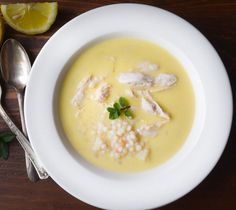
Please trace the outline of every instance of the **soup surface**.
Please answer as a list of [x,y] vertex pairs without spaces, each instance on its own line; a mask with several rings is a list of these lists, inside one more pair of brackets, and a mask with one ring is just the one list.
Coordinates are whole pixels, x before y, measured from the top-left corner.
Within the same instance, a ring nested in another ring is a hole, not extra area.
[[68,140],[73,147],[84,159],[98,167],[115,172],[134,172],[143,171],[159,165],[171,158],[183,145],[191,129],[194,116],[194,95],[191,83],[182,65],[169,53],[164,49],[152,43],[142,40],[131,38],[114,38],[97,43],[82,51],[66,73],[60,88],[59,101],[59,116],[63,130]]

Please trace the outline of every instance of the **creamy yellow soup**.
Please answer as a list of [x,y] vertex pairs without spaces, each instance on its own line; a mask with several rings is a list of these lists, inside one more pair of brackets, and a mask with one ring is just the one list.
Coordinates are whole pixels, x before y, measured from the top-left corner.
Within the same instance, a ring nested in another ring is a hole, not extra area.
[[[191,83],[185,70],[176,58],[164,49],[154,44],[147,41],[131,38],[114,38],[97,43],[89,47],[80,53],[67,72],[61,85],[59,97],[59,115],[61,124],[67,139],[80,156],[92,164],[103,169],[116,172],[137,172],[156,167],[170,159],[181,147],[184,143],[191,129],[194,117],[194,95]],[[136,143],[141,144],[132,149],[126,146],[131,144],[124,143],[124,150],[121,156],[114,156],[109,149],[109,135],[105,134],[112,124],[119,122],[127,122],[131,127],[136,136]],[[168,74],[175,75],[177,79],[175,84],[163,90],[159,90],[155,91],[155,88],[147,86],[137,87],[132,84],[126,84],[119,82],[120,75],[128,72],[133,72],[146,75],[150,78],[155,78],[162,74]],[[169,117],[168,122],[164,124],[157,129],[157,135],[143,136],[137,133],[137,129],[141,126],[150,125],[161,120],[161,117],[145,110],[142,106],[141,92],[149,91],[153,99]],[[118,118],[113,120],[109,119],[108,107],[112,107],[114,103],[118,101],[120,97],[124,97],[128,101],[133,117],[129,118],[122,113]],[[77,93],[82,81],[91,76],[100,79],[97,84],[86,87],[83,91],[82,97],[77,105],[73,104],[73,99]],[[97,136],[97,130],[100,124],[107,126],[104,130],[101,138],[106,138],[103,150],[94,151],[94,146]],[[110,88],[109,93],[102,102],[96,99],[96,94],[103,83],[109,84]],[[141,145],[143,150],[148,151],[145,157],[140,158],[139,154]]]

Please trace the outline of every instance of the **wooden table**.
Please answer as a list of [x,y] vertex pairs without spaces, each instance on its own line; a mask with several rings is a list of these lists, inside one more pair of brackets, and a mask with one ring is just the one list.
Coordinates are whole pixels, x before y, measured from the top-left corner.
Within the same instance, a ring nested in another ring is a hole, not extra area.
[[[91,9],[108,4],[122,2],[138,2],[153,5],[170,11],[184,18],[198,28],[210,41],[214,46],[220,55],[226,67],[232,85],[232,89],[235,90],[236,78],[236,1],[215,0],[203,1],[191,0],[187,1],[177,0],[160,0],[154,1],[150,0],[138,1],[127,1],[105,0],[98,1],[88,0],[84,1],[70,0],[60,1],[59,2],[59,13],[56,22],[48,32],[44,34],[36,36],[30,36],[24,35],[6,27],[6,34],[5,39],[11,37],[17,39],[23,44],[30,56],[32,63],[40,50],[53,33],[64,24],[76,16]],[[82,202],[72,197],[50,179],[33,183],[28,180],[25,169],[24,152],[15,140],[10,147],[10,158],[6,161],[0,159],[0,210],[78,210],[88,210],[97,209]],[[191,192],[182,198],[159,209],[164,210],[232,210],[236,209],[236,170],[235,166],[236,162],[236,144],[235,121],[232,127],[231,134],[226,148],[220,160],[214,169],[206,179],[196,188]],[[8,112],[17,125],[20,126],[20,120],[16,97],[14,91],[8,89],[3,101]],[[8,130],[5,123],[0,119],[0,131]],[[11,1],[0,1],[9,3]]]

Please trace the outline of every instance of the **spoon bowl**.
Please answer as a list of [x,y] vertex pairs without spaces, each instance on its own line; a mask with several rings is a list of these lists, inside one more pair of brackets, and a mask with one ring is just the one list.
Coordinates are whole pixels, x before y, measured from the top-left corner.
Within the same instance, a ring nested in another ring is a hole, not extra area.
[[28,80],[28,76],[31,68],[31,64],[26,52],[22,45],[17,41],[13,39],[9,39],[3,44],[1,52],[1,67],[3,79],[11,86],[15,88],[15,89],[22,92],[26,85]]

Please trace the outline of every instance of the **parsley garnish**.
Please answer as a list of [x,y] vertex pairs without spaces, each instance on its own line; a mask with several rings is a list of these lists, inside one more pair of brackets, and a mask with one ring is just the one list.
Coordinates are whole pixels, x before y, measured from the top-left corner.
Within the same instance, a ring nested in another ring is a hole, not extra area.
[[7,160],[9,155],[9,144],[15,137],[15,135],[10,132],[3,132],[5,133],[1,133],[0,136],[0,158],[4,158],[2,159]]
[[126,98],[122,97],[120,97],[119,100],[119,102],[115,102],[113,105],[113,107],[108,107],[107,110],[109,113],[109,119],[113,120],[119,118],[119,117],[123,112],[125,116],[129,118],[133,118],[133,114],[130,110],[129,108],[132,107],[129,104],[129,103]]

